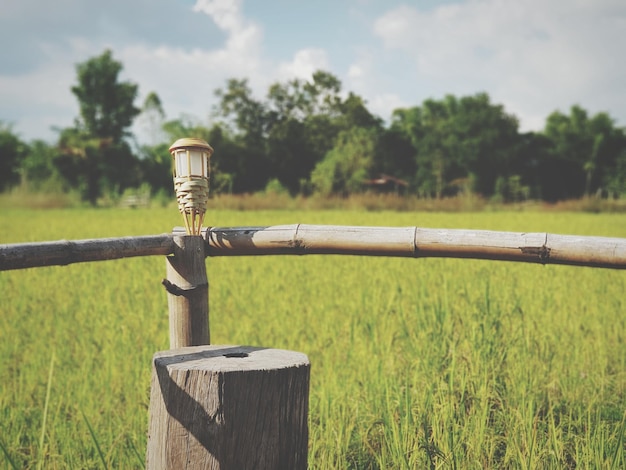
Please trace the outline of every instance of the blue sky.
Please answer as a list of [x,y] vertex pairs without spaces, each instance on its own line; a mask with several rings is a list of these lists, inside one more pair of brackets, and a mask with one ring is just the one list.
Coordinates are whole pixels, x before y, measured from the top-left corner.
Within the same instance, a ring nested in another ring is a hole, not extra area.
[[248,78],[256,97],[261,100],[272,82],[308,77],[317,69],[324,69],[341,78],[343,89],[363,96],[370,110],[387,121],[395,108],[419,105],[427,98],[442,98],[447,92],[459,96],[485,91],[520,120],[520,130],[540,130],[548,114],[557,109],[566,112],[577,103],[592,113],[607,111],[621,127],[626,125],[626,2],[620,0],[467,0],[455,1],[337,0],[331,1],[243,0],[0,0],[0,120],[11,123],[23,139],[55,139],[51,126],[68,127],[79,112],[70,88],[76,81],[75,65],[110,48],[124,66],[123,78],[139,84],[139,103],[152,90],[162,98],[168,120],[188,114],[207,124],[215,101],[214,90],[223,86],[228,78]]

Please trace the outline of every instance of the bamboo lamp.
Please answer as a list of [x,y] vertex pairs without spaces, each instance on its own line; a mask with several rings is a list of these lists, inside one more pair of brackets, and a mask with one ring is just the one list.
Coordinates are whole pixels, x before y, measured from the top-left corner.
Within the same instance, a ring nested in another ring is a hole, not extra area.
[[169,150],[173,158],[174,168],[173,180],[179,209],[184,219],[187,235],[200,235],[209,193],[210,159],[214,149],[204,140],[196,138],[182,138],[173,143]]

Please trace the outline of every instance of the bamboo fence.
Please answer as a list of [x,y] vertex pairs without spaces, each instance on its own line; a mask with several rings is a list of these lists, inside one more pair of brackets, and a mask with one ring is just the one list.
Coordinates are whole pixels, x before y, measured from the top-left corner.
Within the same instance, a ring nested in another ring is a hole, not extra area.
[[[206,241],[205,250],[207,256],[282,255],[326,254],[407,257],[412,258],[439,257],[483,259],[609,268],[626,270],[626,239],[621,238],[517,232],[409,227],[371,227],[293,224],[262,227],[215,227],[203,230],[202,235]],[[169,255],[174,253],[174,236],[181,235],[182,229],[176,228],[172,234],[131,237],[0,245],[0,270],[7,270],[152,255]]]

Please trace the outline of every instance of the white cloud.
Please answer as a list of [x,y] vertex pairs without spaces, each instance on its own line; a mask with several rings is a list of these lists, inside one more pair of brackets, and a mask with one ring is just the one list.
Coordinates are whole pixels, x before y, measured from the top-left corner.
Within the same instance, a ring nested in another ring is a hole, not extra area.
[[372,113],[384,119],[389,119],[395,109],[402,108],[414,105],[408,103],[396,94],[394,93],[382,93],[374,95],[367,100],[367,107]]
[[214,90],[225,85],[226,78],[239,77],[252,77],[257,82],[263,82],[261,54],[262,30],[258,25],[244,18],[240,12],[241,1],[219,1],[198,0],[195,7],[196,15],[207,15],[207,25],[213,22],[227,35],[222,44],[200,44],[193,48],[163,44],[155,46],[141,40],[108,44],[99,39],[85,36],[71,38],[49,45],[42,43],[39,49],[44,55],[38,67],[17,75],[0,75],[0,100],[3,104],[0,119],[13,119],[17,116],[18,131],[27,138],[38,136],[53,138],[50,128],[50,121],[60,126],[70,125],[78,110],[75,97],[70,93],[70,87],[76,80],[75,65],[101,53],[107,47],[112,48],[114,58],[122,63],[124,67],[121,79],[138,83],[142,97],[153,91],[159,94],[169,119],[185,114],[191,114],[205,120],[214,101]]
[[262,38],[262,32],[259,26],[243,17],[241,11],[241,0],[197,0],[193,11],[201,12],[211,17],[217,26],[228,34],[226,45],[224,52],[230,54],[239,54],[243,58],[257,55]]
[[[0,65],[0,120],[14,121],[23,138],[53,138],[49,125],[70,126],[79,108],[69,88],[76,81],[75,64],[97,55],[109,46],[124,66],[123,79],[138,83],[142,97],[152,90],[160,95],[169,119],[188,113],[205,120],[215,99],[213,90],[224,86],[227,78],[247,78],[256,98],[264,97],[270,83],[298,78],[309,79],[316,69],[327,70],[343,79],[343,90],[362,95],[371,111],[387,120],[394,108],[418,105],[428,97],[440,98],[447,93],[462,95],[484,91],[521,119],[523,129],[540,129],[546,116],[556,108],[565,111],[576,102],[593,113],[606,110],[626,126],[626,66],[621,50],[626,29],[626,4],[621,0],[528,0],[520,3],[507,0],[467,0],[426,9],[390,2],[388,11],[376,19],[364,5],[356,22],[348,19],[341,34],[324,28],[329,6],[320,3],[319,17],[301,25],[308,29],[300,42],[289,43],[293,35],[278,15],[245,16],[243,0],[195,0],[193,7],[168,0],[113,0],[88,7],[78,0],[62,0],[61,6],[37,8],[37,0],[10,0],[8,9],[0,9],[0,36],[9,42],[29,24],[31,35],[3,50]],[[265,33],[275,41],[284,35],[285,47],[264,49]],[[371,25],[371,35],[363,34],[363,24]],[[255,13],[249,2],[245,11]],[[333,4],[336,14],[342,8]],[[144,14],[151,7],[154,14]]]
[[364,75],[364,71],[362,66],[359,64],[351,64],[348,69],[348,78],[352,80],[357,80],[361,79]]
[[27,99],[31,103],[47,107],[64,107],[71,94],[68,84],[74,79],[72,69],[52,63],[48,63],[31,73],[18,76],[0,76],[0,101],[7,107],[18,106],[21,101]]
[[409,103],[394,91],[388,91],[392,85],[386,77],[384,61],[379,59],[373,51],[365,50],[361,50],[356,61],[350,64],[347,69],[346,88],[365,98],[367,108],[374,114],[384,119],[389,119],[392,113],[395,109],[414,105]]
[[[425,12],[406,6],[400,6],[387,12],[374,23],[374,31],[388,50],[399,51],[411,60],[416,70],[410,80],[419,86],[445,89],[449,93],[464,94],[487,90],[495,102],[506,103],[508,111],[518,115],[524,128],[540,128],[544,118],[556,108],[565,109],[577,102],[596,111],[614,106],[601,96],[604,86],[613,85],[611,96],[621,95],[621,107],[626,106],[626,95],[623,84],[626,77],[626,64],[620,60],[626,22],[626,4],[608,1],[578,2],[560,1],[546,2],[538,0],[515,2],[500,0],[471,0],[464,3],[444,6]],[[607,70],[622,78],[621,82],[607,77]]]
[[328,70],[329,66],[328,58],[326,53],[323,49],[315,48],[308,48],[297,51],[291,61],[281,63],[278,68],[278,79],[283,80],[293,78],[310,79],[315,71],[320,70]]
[[84,41],[73,38],[67,41],[66,48],[50,45],[42,45],[41,49],[44,59],[37,67],[16,75],[0,75],[0,100],[3,104],[0,114],[0,120],[15,123],[19,134],[28,138],[49,138],[53,136],[52,126],[62,127],[71,125],[73,119],[78,113],[78,106],[75,98],[70,89],[76,80],[75,64],[83,59],[85,53],[96,53]]
[[241,7],[241,0],[198,0],[194,6],[194,11],[200,11],[213,18],[217,26],[224,30],[234,33],[243,29],[243,21],[240,13]]

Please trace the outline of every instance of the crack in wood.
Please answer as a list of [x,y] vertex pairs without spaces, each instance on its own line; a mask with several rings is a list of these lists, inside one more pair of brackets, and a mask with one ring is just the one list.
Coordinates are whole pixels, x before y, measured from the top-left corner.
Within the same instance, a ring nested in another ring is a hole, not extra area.
[[539,258],[540,262],[545,263],[549,260],[550,256],[551,249],[544,244],[543,246],[539,247],[519,247],[519,248],[523,254],[532,256],[536,256]]

